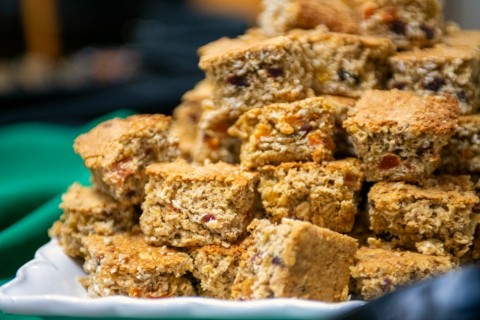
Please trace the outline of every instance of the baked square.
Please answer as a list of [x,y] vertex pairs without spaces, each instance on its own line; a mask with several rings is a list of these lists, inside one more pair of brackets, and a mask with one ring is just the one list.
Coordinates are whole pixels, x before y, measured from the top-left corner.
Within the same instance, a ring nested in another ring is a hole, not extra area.
[[458,120],[459,103],[456,98],[449,96],[428,96],[422,97],[408,91],[391,90],[387,91],[372,90],[365,93],[350,112],[348,118],[343,123],[353,143],[356,153],[362,162],[365,175],[368,181],[379,181],[383,180],[396,181],[417,181],[430,176],[440,163],[441,150],[448,142],[450,138],[455,132]]
[[206,47],[200,57],[199,66],[205,73],[208,80],[214,85],[213,96],[213,103],[219,113],[223,114],[223,118],[235,119],[246,111],[253,108],[279,102],[290,102],[305,98],[311,93],[311,66],[305,62],[303,51],[299,43],[287,37],[280,36],[266,39],[251,37],[229,40],[224,39],[220,45]]
[[473,115],[459,116],[458,127],[455,133],[449,141],[447,145],[443,148],[441,158],[442,162],[439,170],[448,173],[480,173],[480,115],[477,114]]
[[399,49],[406,50],[418,47],[429,47],[441,41],[443,33],[443,10],[441,0],[350,0],[354,3],[360,19],[360,31],[362,34],[381,37],[385,37],[391,39]]
[[325,25],[331,32],[359,33],[359,22],[355,11],[349,6],[341,0],[279,0],[275,1],[267,0],[263,0],[263,10],[259,16],[258,23],[260,27],[266,34],[273,35],[283,34],[292,29],[312,29],[319,25]]
[[217,245],[208,245],[191,250],[190,252],[193,262],[193,268],[192,275],[200,282],[197,286],[197,291],[200,296],[222,299],[231,299],[231,288],[237,274],[240,262],[245,252],[246,243],[242,242],[238,244],[234,244],[228,248]]
[[385,294],[393,291],[399,288],[446,272],[456,267],[449,257],[444,257],[434,256],[405,251],[394,251],[377,248],[360,247],[355,256],[355,263],[351,270],[351,281],[350,290],[356,299],[371,300]]
[[91,172],[94,185],[103,192],[122,202],[134,204],[138,204],[142,202],[144,195],[143,191],[146,180],[144,170],[147,165],[154,162],[166,162],[174,160],[179,154],[176,138],[170,136],[169,131],[171,124],[171,118],[157,113],[156,115],[135,115],[123,119],[117,118],[103,122],[88,132],[79,136],[75,141],[74,146],[75,152],[81,156],[85,165]]
[[474,208],[478,205],[479,199],[476,194],[469,176],[449,176],[445,175],[424,180],[416,185],[403,182],[380,182],[373,185],[368,195],[368,204],[370,220],[370,228],[378,235],[389,238],[393,244],[411,250],[416,250],[421,253],[439,255],[451,255],[459,258],[466,253],[472,243],[476,220]]
[[268,165],[276,165],[283,162],[312,161],[319,162],[332,159],[335,146],[333,142],[333,129],[335,121],[332,107],[324,98],[310,98],[290,103],[273,104],[262,108],[253,109],[242,115],[236,123],[228,130],[229,134],[242,140],[240,155],[241,167],[248,169],[253,169]]
[[434,48],[406,52],[402,52],[390,58],[390,63],[392,70],[392,77],[388,84],[389,88],[394,88],[404,90],[411,90],[420,95],[449,94],[458,98],[461,103],[460,114],[469,114],[476,113],[480,105],[480,73],[479,68],[480,52],[477,48],[465,47],[438,46]]
[[49,232],[50,237],[56,237],[59,244],[67,255],[76,258],[84,258],[84,253],[81,237],[93,234],[104,235],[113,235],[114,233],[131,230],[138,222],[138,214],[133,206],[127,206],[117,202],[108,196],[103,194],[92,187],[85,187],[75,182],[62,197],[62,201],[59,207],[64,211],[59,220],[55,222]]
[[246,228],[252,219],[256,196],[256,185],[259,177],[256,173],[241,171],[239,167],[225,163],[209,164],[202,166],[191,165],[181,161],[171,163],[153,164],[147,168],[146,173],[150,177],[145,189],[146,194],[145,201],[142,205],[143,212],[140,218],[140,227],[150,243],[157,245],[167,245],[179,247],[189,247],[213,244],[228,246],[236,241],[246,233]]
[[395,53],[395,48],[392,42],[387,39],[367,36],[362,36],[343,33],[327,32],[320,28],[312,30],[292,30],[287,36],[300,42],[304,51],[307,63],[312,65],[313,71],[312,87],[316,95],[337,95],[357,98],[361,96],[366,89],[383,89],[389,73],[388,58]]
[[354,256],[358,246],[356,240],[324,228],[317,227],[311,223],[284,218],[280,224],[276,225],[271,223],[267,220],[254,220],[249,227],[252,237],[253,244],[247,249],[246,258],[241,261],[237,277],[232,288],[232,298],[250,300],[272,298],[293,298],[317,300],[332,302],[344,301],[347,299],[350,274],[349,267],[353,265]]
[[277,166],[268,166],[261,169],[259,188],[263,205],[269,219],[274,222],[280,222],[282,218],[286,217],[310,222],[315,225],[333,230],[337,232],[351,232],[354,223],[358,202],[357,192],[361,189],[363,177],[360,166],[360,162],[356,159],[351,158],[347,159],[319,164],[310,162],[304,163],[283,163]]
[[195,290],[187,273],[192,270],[192,260],[187,254],[164,247],[157,247],[151,246],[145,242],[143,235],[134,233],[120,233],[110,236],[91,235],[83,238],[83,243],[86,249],[86,256],[84,269],[88,276],[82,280],[82,284],[87,288],[88,294],[92,297],[102,297],[116,295],[126,295],[137,298],[162,298],[176,296],[188,296],[195,295]]

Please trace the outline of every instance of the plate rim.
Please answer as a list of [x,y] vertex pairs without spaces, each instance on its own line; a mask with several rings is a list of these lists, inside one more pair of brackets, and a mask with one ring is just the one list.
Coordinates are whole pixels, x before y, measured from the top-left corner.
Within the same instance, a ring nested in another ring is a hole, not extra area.
[[109,317],[132,318],[178,318],[242,318],[254,316],[290,318],[313,318],[323,316],[332,316],[349,311],[366,303],[367,302],[357,300],[335,303],[286,298],[269,299],[250,301],[232,301],[201,297],[177,297],[158,299],[141,299],[122,296],[115,296],[96,298],[86,298],[57,294],[37,294],[15,295],[7,293],[10,289],[20,285],[24,281],[28,282],[29,272],[33,272],[31,268],[43,265],[52,266],[58,269],[58,265],[49,257],[50,250],[55,250],[66,256],[60,248],[56,239],[52,239],[47,243],[41,246],[36,252],[34,258],[19,268],[15,278],[0,287],[0,308],[4,313],[44,316],[58,316],[97,317],[102,318]]

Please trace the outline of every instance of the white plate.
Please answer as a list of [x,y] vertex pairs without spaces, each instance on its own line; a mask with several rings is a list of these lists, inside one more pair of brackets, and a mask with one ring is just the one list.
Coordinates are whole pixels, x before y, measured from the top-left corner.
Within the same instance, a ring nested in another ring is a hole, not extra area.
[[77,282],[77,277],[84,275],[81,265],[65,255],[54,239],[37,251],[34,259],[23,266],[18,270],[16,278],[0,288],[0,308],[4,313],[49,316],[102,317],[168,318],[232,318],[263,317],[279,319],[304,318],[328,318],[352,309],[365,303],[360,301],[353,301],[341,303],[326,303],[294,299],[272,299],[248,302],[240,301],[227,301],[195,297],[168,298],[151,300],[147,299],[138,299],[121,296],[91,299],[87,295],[85,289]]

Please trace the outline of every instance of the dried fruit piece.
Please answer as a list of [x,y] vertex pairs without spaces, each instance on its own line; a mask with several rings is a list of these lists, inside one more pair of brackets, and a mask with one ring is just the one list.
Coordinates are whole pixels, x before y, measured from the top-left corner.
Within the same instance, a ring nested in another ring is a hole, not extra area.
[[231,75],[233,76],[228,77],[227,82],[237,87],[247,87],[249,84],[247,78],[243,76]]
[[401,164],[400,158],[397,156],[393,154],[386,154],[381,160],[378,166],[378,168],[382,170],[386,170],[391,169],[397,167]]

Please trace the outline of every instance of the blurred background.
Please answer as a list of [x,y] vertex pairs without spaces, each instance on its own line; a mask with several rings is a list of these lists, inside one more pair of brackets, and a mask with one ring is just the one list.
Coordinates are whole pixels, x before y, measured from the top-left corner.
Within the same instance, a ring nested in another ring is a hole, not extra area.
[[233,37],[242,33],[254,20],[259,8],[259,1],[163,0],[0,0],[0,121],[0,125],[32,120],[72,124],[81,124],[115,109],[133,109],[138,112],[158,112],[169,113],[178,102],[181,95],[203,77],[197,66],[196,50],[200,46],[223,36]]
[[[235,36],[243,33],[246,28],[254,24],[260,8],[260,0],[101,0],[0,0],[0,113],[0,125],[10,123],[35,120],[68,124],[82,124],[98,116],[117,109],[133,109],[138,112],[158,112],[169,113],[178,102],[181,95],[203,76],[197,67],[196,48],[222,36]],[[446,20],[455,20],[465,28],[478,27],[478,13],[480,9],[480,0],[446,0],[445,5]]]

